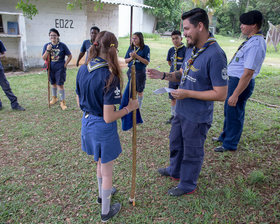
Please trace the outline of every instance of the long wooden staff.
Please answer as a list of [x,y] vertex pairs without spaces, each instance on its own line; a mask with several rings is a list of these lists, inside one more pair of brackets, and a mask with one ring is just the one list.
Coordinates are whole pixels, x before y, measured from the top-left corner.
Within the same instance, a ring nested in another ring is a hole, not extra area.
[[49,53],[47,60],[48,66],[47,64],[48,68],[48,108],[50,108],[50,80],[49,82],[50,78],[50,72],[51,60],[51,56]]
[[[129,201],[131,203],[135,206],[135,197],[136,179],[136,150],[137,146],[136,141],[136,110],[134,110],[133,113],[133,127],[132,146],[132,174],[131,189]],[[135,69],[135,65],[132,65],[131,70],[131,76],[132,94],[132,99],[136,99],[136,80]]]

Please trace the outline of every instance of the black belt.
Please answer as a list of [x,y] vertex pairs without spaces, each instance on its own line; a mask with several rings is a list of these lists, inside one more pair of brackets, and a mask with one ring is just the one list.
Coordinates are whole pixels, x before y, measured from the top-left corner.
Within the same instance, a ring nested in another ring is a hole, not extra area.
[[85,112],[85,118],[86,118],[90,115],[98,116],[99,117],[103,117],[103,115],[98,113],[89,112]]

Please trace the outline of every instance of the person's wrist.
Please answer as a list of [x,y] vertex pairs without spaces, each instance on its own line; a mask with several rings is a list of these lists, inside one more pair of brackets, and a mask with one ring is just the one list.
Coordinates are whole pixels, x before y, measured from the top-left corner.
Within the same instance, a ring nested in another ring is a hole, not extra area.
[[167,73],[163,72],[163,76],[162,76],[161,80],[164,80],[166,76],[166,74]]
[[124,108],[126,111],[128,115],[130,111],[128,108],[129,107],[124,107]]

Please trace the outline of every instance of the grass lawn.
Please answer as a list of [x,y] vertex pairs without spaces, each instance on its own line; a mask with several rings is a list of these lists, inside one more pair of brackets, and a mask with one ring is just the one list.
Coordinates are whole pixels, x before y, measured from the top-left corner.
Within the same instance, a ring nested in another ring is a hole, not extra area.
[[[162,178],[157,173],[157,168],[167,166],[169,155],[168,139],[170,126],[165,124],[170,115],[170,103],[166,94],[156,95],[151,92],[155,89],[166,86],[167,82],[147,79],[142,114],[145,123],[137,128],[137,171],[136,206],[134,207],[128,203],[131,177],[131,131],[125,132],[119,131],[123,152],[115,163],[113,184],[118,188],[118,192],[111,201],[123,203],[121,213],[110,223],[280,223],[280,204],[279,200],[280,190],[280,109],[272,108],[248,100],[244,130],[237,152],[214,153],[213,148],[218,145],[212,143],[211,138],[218,135],[223,126],[223,103],[215,102],[214,120],[205,145],[205,159],[198,183],[197,191],[192,195],[174,198],[167,195],[167,190],[178,183],[168,178]],[[100,223],[100,205],[96,204],[97,192],[97,184],[93,159],[80,150],[80,121],[82,114],[75,102],[75,80],[77,69],[68,69],[65,86],[68,111],[62,111],[58,104],[48,109],[46,73],[7,77],[20,103],[26,108],[26,112],[16,112],[11,110],[7,97],[0,90],[0,97],[4,106],[0,114],[0,223]],[[265,63],[259,76],[257,77],[255,91],[252,97],[265,103],[280,105],[280,53],[274,53],[273,48],[269,47]],[[170,38],[146,39],[151,49],[151,62],[149,67],[159,67],[163,72],[168,70],[166,55],[171,43]],[[242,40],[217,36],[218,41],[230,59]],[[124,56],[130,41],[126,38],[120,38],[119,56]]]

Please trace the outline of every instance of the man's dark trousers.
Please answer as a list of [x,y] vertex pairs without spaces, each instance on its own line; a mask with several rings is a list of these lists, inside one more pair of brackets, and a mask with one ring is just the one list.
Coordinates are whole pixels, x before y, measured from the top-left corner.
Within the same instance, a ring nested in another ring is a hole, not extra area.
[[219,137],[219,141],[223,142],[223,146],[225,149],[236,150],[243,130],[244,119],[245,115],[245,109],[246,103],[249,98],[252,94],[254,89],[255,84],[255,80],[253,79],[252,79],[247,87],[242,93],[239,97],[237,103],[235,107],[231,106],[228,105],[228,100],[229,98],[233,93],[237,86],[239,82],[239,78],[235,77],[229,77],[227,98],[224,105],[224,118],[225,116],[224,122],[223,131]]
[[[5,76],[4,71],[1,67],[0,70],[0,84],[4,92],[9,99],[11,103],[11,107],[14,108],[18,106],[17,98],[13,93],[10,87],[10,85]],[[1,99],[0,101],[1,103]]]
[[180,182],[178,185],[178,187],[186,192],[192,192],[196,188],[199,175],[203,163],[204,155],[204,143],[206,139],[207,133],[211,125],[207,123],[199,123],[190,121],[184,118],[177,114],[172,121],[172,125],[169,138],[170,138],[170,166],[166,169],[172,177],[176,178],[180,178]]

